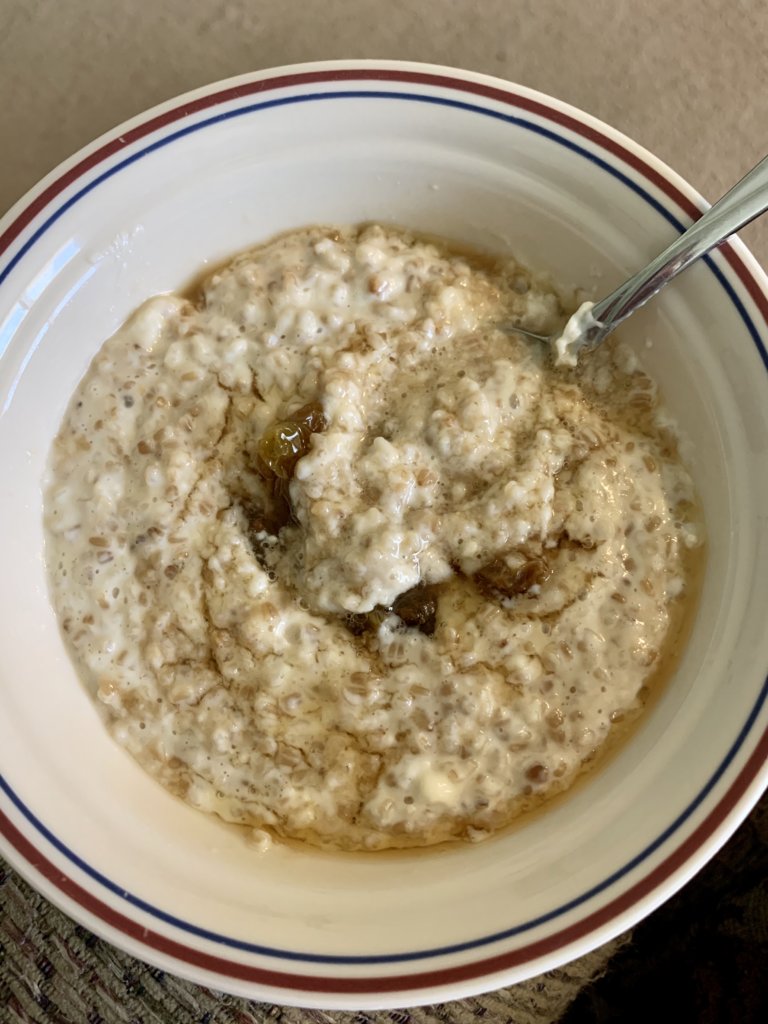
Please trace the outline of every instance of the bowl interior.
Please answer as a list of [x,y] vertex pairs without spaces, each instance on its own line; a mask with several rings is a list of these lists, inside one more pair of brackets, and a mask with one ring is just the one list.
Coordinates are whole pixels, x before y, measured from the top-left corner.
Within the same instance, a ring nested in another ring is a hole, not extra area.
[[[193,811],[164,792],[112,743],[65,653],[48,598],[41,519],[41,487],[49,446],[73,389],[102,343],[148,295],[182,286],[205,266],[281,231],[308,223],[393,222],[513,255],[562,284],[604,294],[678,233],[669,216],[685,218],[650,182],[640,188],[619,160],[603,166],[566,132],[547,135],[534,115],[515,122],[473,109],[425,101],[424,95],[316,97],[307,89],[282,106],[232,101],[228,118],[197,117],[196,128],[148,151],[145,139],[75,183],[45,213],[57,213],[0,286],[0,502],[3,512],[0,638],[3,715],[0,724],[0,768],[9,787],[60,845],[45,837],[17,805],[10,809],[27,834],[110,905],[127,909],[125,893],[144,902],[129,913],[150,925],[188,933],[175,919],[238,942],[308,954],[302,970],[324,971],[312,958],[386,956],[476,942],[519,928],[500,943],[522,943],[575,920],[652,869],[668,852],[666,833],[683,813],[687,836],[752,752],[749,739],[727,760],[746,723],[766,713],[756,707],[765,667],[764,610],[768,596],[765,453],[768,447],[766,369],[732,293],[756,322],[757,308],[723,258],[695,266],[622,330],[661,385],[667,406],[680,427],[706,516],[708,551],[699,615],[674,677],[626,746],[571,796],[483,845],[388,855],[335,855],[279,845],[259,855],[235,829]],[[38,219],[5,256],[0,272],[43,223]],[[618,931],[627,918],[618,914],[603,931]],[[707,852],[694,850],[689,873]]]

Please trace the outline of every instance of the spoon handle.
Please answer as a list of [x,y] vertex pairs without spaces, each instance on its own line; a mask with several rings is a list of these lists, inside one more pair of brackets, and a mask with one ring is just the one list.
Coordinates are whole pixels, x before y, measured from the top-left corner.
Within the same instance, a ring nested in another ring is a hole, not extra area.
[[697,221],[644,268],[593,307],[591,316],[600,324],[589,332],[589,347],[596,345],[620,323],[692,263],[768,209],[768,156],[763,159]]

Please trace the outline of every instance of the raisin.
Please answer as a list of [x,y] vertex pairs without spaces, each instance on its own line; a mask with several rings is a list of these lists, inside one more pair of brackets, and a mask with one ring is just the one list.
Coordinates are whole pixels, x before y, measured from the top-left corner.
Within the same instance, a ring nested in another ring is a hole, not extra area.
[[498,557],[475,573],[474,578],[481,591],[487,595],[499,594],[508,598],[518,596],[527,592],[535,585],[541,585],[551,576],[551,569],[543,558],[536,557],[527,559],[522,565],[511,567],[503,558]]
[[358,637],[377,629],[388,614],[393,613],[398,616],[404,625],[418,629],[427,636],[433,636],[436,626],[437,602],[438,587],[422,584],[418,585],[398,596],[390,608],[378,605],[368,612],[358,613],[346,613],[341,620],[352,635]]
[[437,600],[436,587],[420,584],[398,596],[392,607],[392,611],[408,626],[416,628],[427,636],[433,636],[436,626]]
[[317,401],[303,406],[284,420],[277,421],[268,427],[257,444],[256,466],[261,476],[267,480],[291,480],[297,463],[309,450],[311,434],[324,430],[326,423],[321,406]]
[[257,444],[257,467],[260,474],[266,479],[276,478],[290,479],[298,461],[305,452],[304,445],[305,439],[300,427],[291,420],[277,422],[268,427]]
[[318,402],[312,402],[306,404],[292,414],[291,419],[300,425],[302,429],[310,433],[315,433],[322,432],[327,425],[321,404]]
[[316,401],[301,407],[284,420],[278,421],[268,427],[258,442],[255,457],[255,468],[266,484],[271,500],[270,519],[276,527],[272,532],[276,533],[294,519],[290,498],[289,487],[297,462],[309,451],[311,434],[324,430],[326,424],[321,405]]

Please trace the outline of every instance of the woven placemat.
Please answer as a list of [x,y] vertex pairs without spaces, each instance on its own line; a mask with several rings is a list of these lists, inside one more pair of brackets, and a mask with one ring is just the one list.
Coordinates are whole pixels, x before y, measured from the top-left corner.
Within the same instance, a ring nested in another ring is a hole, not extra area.
[[270,1020],[288,1024],[470,1024],[475,1021],[504,1024],[626,1024],[673,1021],[682,1024],[766,1024],[768,1010],[768,794],[721,852],[679,893],[629,933],[566,966],[520,984],[484,996],[415,1009],[366,1013],[310,1011],[251,1002],[185,982],[115,949],[53,907],[0,859],[0,1024],[261,1024]]
[[223,994],[186,982],[124,954],[77,924],[45,900],[0,859],[0,1024],[260,1024],[271,1020],[288,1024],[364,1024],[386,1022],[393,1024],[466,1024],[479,1020],[517,1024],[555,1024],[583,987],[603,973],[611,957],[627,939],[626,935],[560,969],[485,996],[409,1010],[362,1013],[313,1011],[263,1004]]

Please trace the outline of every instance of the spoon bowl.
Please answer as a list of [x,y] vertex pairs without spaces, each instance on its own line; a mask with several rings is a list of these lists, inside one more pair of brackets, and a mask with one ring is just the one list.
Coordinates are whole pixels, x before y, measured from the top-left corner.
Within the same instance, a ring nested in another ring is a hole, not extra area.
[[612,333],[615,328],[640,308],[690,265],[768,209],[768,157],[765,157],[689,228],[649,263],[599,302],[584,302],[569,319],[562,331],[546,336],[514,326],[507,329],[553,348],[556,364],[575,366],[580,354],[595,348]]

